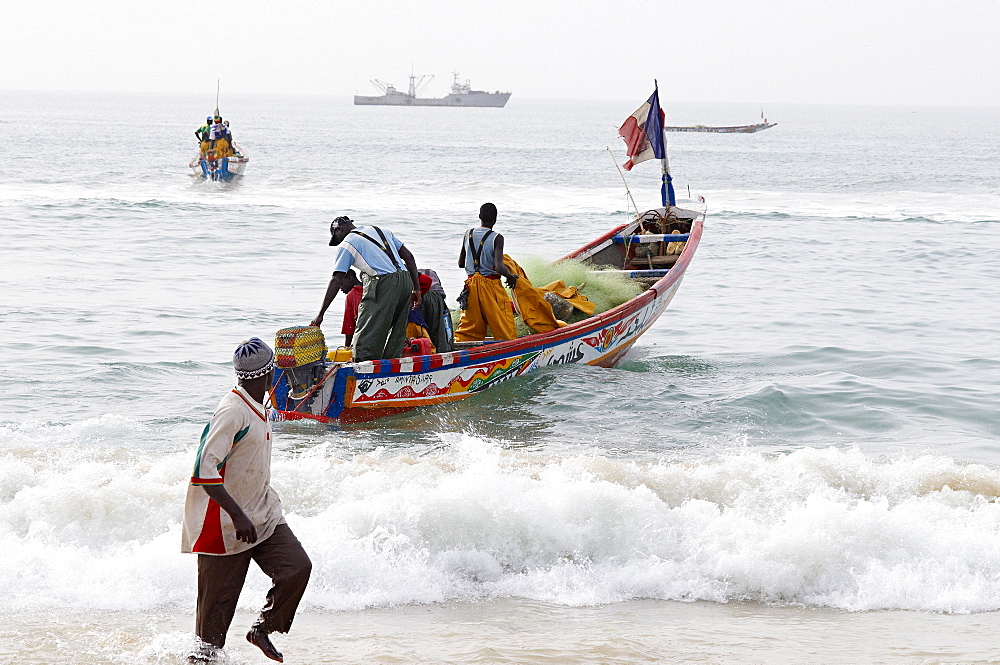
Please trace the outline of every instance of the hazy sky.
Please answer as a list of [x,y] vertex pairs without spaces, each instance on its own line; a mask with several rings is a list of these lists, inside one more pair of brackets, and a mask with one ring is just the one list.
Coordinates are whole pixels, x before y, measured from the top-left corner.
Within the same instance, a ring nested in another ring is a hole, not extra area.
[[677,100],[783,103],[975,105],[1000,106],[1000,0],[644,0],[615,2],[591,0],[390,0],[301,2],[152,0],[0,0],[0,90],[80,90],[214,93],[217,78],[227,93],[374,94],[369,79],[378,78],[405,88],[412,64],[417,73],[436,74],[424,96],[445,95],[454,69],[472,79],[473,88],[510,91],[522,98],[631,100],[646,95],[656,77],[664,95]]

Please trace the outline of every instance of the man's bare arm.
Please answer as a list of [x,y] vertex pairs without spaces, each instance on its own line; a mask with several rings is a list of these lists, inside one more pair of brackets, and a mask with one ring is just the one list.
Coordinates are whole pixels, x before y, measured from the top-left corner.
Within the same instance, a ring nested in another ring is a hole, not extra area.
[[202,488],[230,517],[236,530],[236,539],[253,545],[257,539],[256,529],[251,520],[228,492],[223,485],[207,485]]
[[318,315],[312,321],[309,325],[316,326],[320,326],[323,321],[325,312],[333,301],[340,290],[342,282],[346,275],[344,272],[335,272],[331,278],[324,299],[322,306]]
[[500,275],[506,278],[508,288],[514,288],[518,277],[507,269],[503,259],[504,253],[504,239],[502,235],[496,233],[496,238],[494,246],[495,261],[494,270]]
[[420,305],[421,297],[419,282],[419,276],[413,255],[405,246],[400,246],[399,253],[405,264],[410,275],[413,287],[412,291],[413,301],[412,307],[416,308]]

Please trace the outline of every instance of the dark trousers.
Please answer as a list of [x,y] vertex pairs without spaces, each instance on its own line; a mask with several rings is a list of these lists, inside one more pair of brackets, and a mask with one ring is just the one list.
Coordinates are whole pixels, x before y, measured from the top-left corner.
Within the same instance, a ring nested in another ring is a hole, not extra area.
[[311,571],[311,562],[298,540],[286,524],[279,524],[270,537],[239,554],[219,556],[199,554],[198,559],[198,592],[196,618],[196,634],[204,642],[220,648],[225,646],[226,635],[234,617],[238,600],[252,559],[260,568],[273,581],[258,621],[264,631],[286,633],[291,627],[295,612],[307,585]]
[[444,296],[434,291],[428,291],[422,298],[420,308],[424,319],[427,324],[427,329],[431,340],[435,347],[437,354],[452,351],[453,335],[451,328],[451,314],[447,306]]
[[377,359],[388,359],[401,357],[405,342],[407,321],[412,295],[413,284],[410,274],[405,269],[396,272],[377,276],[362,275],[363,293],[358,312],[354,341],[353,360],[359,362]]

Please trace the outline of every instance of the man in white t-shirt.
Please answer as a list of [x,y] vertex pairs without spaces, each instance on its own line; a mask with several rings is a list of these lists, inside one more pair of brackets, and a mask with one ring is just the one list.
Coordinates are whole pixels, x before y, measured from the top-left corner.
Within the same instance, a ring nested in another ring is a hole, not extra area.
[[263,610],[245,637],[268,657],[281,663],[283,659],[268,637],[271,632],[288,632],[311,573],[311,561],[284,520],[280,500],[270,485],[272,431],[264,401],[274,373],[274,352],[257,337],[242,342],[235,352],[233,361],[239,385],[224,396],[203,432],[185,502],[181,551],[198,553],[198,585],[196,633],[202,644],[189,658],[190,663],[213,662],[226,640],[251,559],[273,580]]

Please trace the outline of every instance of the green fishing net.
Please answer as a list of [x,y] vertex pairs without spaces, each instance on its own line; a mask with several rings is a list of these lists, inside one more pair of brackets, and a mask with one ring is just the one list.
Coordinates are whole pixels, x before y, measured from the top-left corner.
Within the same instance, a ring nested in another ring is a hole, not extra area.
[[[611,309],[633,298],[643,291],[644,287],[619,273],[609,272],[592,272],[593,266],[574,260],[565,260],[554,263],[538,257],[528,257],[518,261],[534,287],[542,287],[561,279],[568,286],[582,287],[579,291],[596,305],[595,315]],[[517,333],[519,337],[535,333],[516,316]],[[572,324],[587,318],[587,315],[574,308],[566,322]]]
[[[579,291],[596,305],[595,315],[611,309],[637,296],[644,290],[644,286],[619,273],[611,272],[592,272],[593,266],[574,260],[566,260],[553,263],[540,257],[527,257],[518,260],[533,286],[542,287],[561,279],[568,286],[582,287]],[[519,317],[515,316],[516,330],[518,338],[535,333]],[[574,308],[573,312],[566,322],[571,324],[589,317]],[[454,326],[457,329],[462,311],[456,308],[452,310]]]

